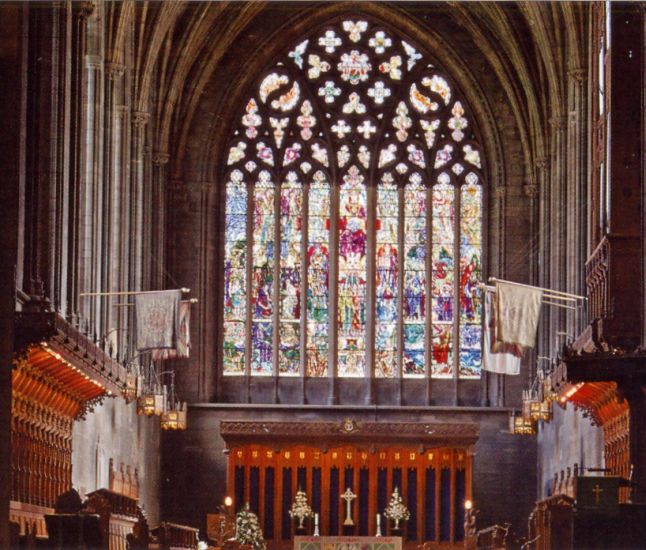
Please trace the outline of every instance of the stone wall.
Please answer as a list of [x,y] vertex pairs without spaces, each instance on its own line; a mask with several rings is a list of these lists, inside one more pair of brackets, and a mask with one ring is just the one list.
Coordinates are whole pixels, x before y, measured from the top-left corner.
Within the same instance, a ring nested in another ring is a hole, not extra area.
[[566,471],[569,466],[573,472],[574,464],[578,464],[580,468],[604,468],[604,453],[603,432],[601,428],[593,425],[589,418],[584,418],[581,411],[577,411],[570,403],[565,409],[555,404],[553,408],[553,418],[551,422],[541,424],[538,435],[538,498],[543,498],[552,493],[554,474]]
[[111,458],[117,469],[121,463],[130,467],[132,474],[137,468],[140,485],[140,505],[143,509],[150,525],[156,525],[160,520],[159,499],[160,456],[159,447],[159,418],[155,416],[150,418],[136,415],[136,403],[127,404],[121,398],[106,400],[85,418],[75,423],[73,432],[72,479],[73,485],[83,497],[88,493],[101,488],[109,488],[109,462]]

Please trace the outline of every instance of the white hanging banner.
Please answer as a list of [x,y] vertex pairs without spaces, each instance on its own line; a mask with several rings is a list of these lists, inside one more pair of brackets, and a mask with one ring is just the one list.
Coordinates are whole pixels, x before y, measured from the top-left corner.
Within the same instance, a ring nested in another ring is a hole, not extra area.
[[498,351],[498,343],[507,344],[516,344],[523,347],[534,348],[543,293],[542,289],[510,284],[500,281],[496,281],[495,315],[496,319],[496,338],[494,342],[494,351]]
[[520,346],[504,346],[508,351],[496,353],[492,351],[492,347],[495,337],[496,322],[494,313],[495,313],[492,293],[486,291],[484,299],[485,326],[483,348],[483,370],[500,374],[515,375],[520,374],[521,355],[522,353]]

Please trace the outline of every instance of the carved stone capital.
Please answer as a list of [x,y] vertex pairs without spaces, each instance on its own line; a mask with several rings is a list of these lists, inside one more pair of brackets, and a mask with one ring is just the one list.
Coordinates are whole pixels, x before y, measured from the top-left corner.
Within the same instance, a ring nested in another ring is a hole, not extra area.
[[531,199],[535,199],[538,195],[538,186],[535,184],[525,184],[523,187],[523,191],[526,197],[530,198]]
[[121,64],[113,63],[106,63],[105,68],[106,71],[110,80],[117,80],[123,75],[125,70],[125,66]]
[[150,118],[150,113],[138,111],[134,111],[132,120],[134,125],[138,127],[143,127],[149,122]]
[[561,130],[565,129],[567,122],[567,116],[555,116],[549,119],[549,123],[553,128],[557,130]]
[[77,10],[77,14],[80,19],[84,20],[90,17],[94,12],[96,8],[96,1],[84,1],[76,3]]
[[126,119],[126,118],[130,112],[130,108],[126,105],[115,105],[114,108],[115,113],[117,114],[122,121]]
[[574,80],[578,83],[583,83],[587,78],[587,69],[582,67],[580,68],[572,68],[568,70],[568,76]]
[[103,68],[103,58],[98,55],[86,55],[86,68],[91,69],[97,70]]
[[161,151],[154,151],[152,155],[152,160],[153,164],[158,165],[164,165],[168,163],[170,157],[168,153]]
[[504,198],[506,195],[507,188],[504,186],[501,185],[493,187],[493,193],[496,198]]
[[535,161],[535,165],[537,169],[542,170],[546,169],[549,165],[550,160],[549,156],[543,156],[545,157],[540,157]]

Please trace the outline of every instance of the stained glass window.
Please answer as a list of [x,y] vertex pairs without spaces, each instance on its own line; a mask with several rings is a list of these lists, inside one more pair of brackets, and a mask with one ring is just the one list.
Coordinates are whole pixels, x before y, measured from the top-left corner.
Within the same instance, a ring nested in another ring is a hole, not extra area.
[[253,94],[245,99],[227,151],[224,252],[223,369],[224,375],[409,378],[472,378],[480,376],[482,328],[480,292],[477,285],[482,277],[483,160],[469,109],[449,75],[424,56],[421,48],[386,27],[356,17],[314,30],[286,51],[260,76]]
[[356,166],[352,166],[344,177],[340,190],[339,210],[338,303],[338,375],[342,377],[362,377],[365,373],[365,360],[366,352],[365,339],[367,284],[366,264],[367,244],[366,224],[367,218],[367,193],[364,178]]
[[386,173],[377,188],[376,241],[376,272],[375,276],[376,298],[376,306],[375,323],[376,327],[375,346],[375,374],[379,377],[393,377],[397,369],[397,317],[398,275],[399,271],[398,254],[399,233],[398,229],[399,213],[399,205],[398,188],[393,182],[392,174]]
[[326,376],[328,372],[329,319],[329,265],[330,259],[329,250],[330,230],[329,226],[330,216],[330,186],[324,172],[318,170],[314,175],[309,191],[308,227],[307,270],[307,333],[306,356],[306,375],[315,377]]
[[243,174],[238,170],[234,170],[227,185],[226,210],[224,284],[224,371],[230,374],[245,374],[245,333],[247,284],[246,280],[247,236],[247,202],[248,198],[246,184],[243,179]]
[[300,369],[301,268],[302,264],[301,244],[302,234],[301,228],[302,220],[302,187],[297,172],[289,171],[280,190],[280,338],[279,373],[287,375],[300,375]]
[[273,329],[274,295],[275,237],[275,190],[271,174],[267,171],[262,171],[254,188],[253,196],[252,267],[251,297],[252,305],[252,341],[251,368],[253,373],[263,375],[270,375],[273,371]]
[[403,376],[423,376],[425,372],[425,326],[427,301],[426,284],[426,244],[427,240],[426,223],[426,189],[422,182],[422,176],[416,172],[411,177],[404,190],[405,195],[404,206],[405,233],[404,242],[404,267],[405,273],[403,289],[404,298],[403,319],[403,339],[404,343],[403,364]]
[[432,374],[437,377],[451,377],[453,373],[453,338],[455,283],[454,256],[455,252],[455,212],[454,208],[455,188],[451,183],[448,174],[444,172],[437,178],[437,182],[432,189],[432,284]]
[[481,252],[482,248],[481,235],[482,201],[482,192],[476,173],[470,172],[465,176],[465,184],[461,187],[460,240],[460,377],[478,377],[481,361],[481,348],[480,343],[482,335],[481,299],[477,284],[481,279]]

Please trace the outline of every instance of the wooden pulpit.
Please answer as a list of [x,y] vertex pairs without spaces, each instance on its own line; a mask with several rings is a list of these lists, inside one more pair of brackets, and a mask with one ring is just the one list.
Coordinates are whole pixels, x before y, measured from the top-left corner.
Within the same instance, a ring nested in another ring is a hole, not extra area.
[[576,479],[576,505],[577,513],[581,514],[592,513],[602,513],[608,515],[616,515],[619,510],[619,489],[622,478],[615,476],[578,476]]
[[645,547],[642,541],[646,540],[646,505],[626,503],[619,504],[619,488],[624,480],[616,476],[577,476],[575,486],[574,499],[566,495],[554,495],[538,502],[530,517],[529,526],[529,539],[534,541],[532,548],[539,550],[572,550],[581,548],[592,549],[614,550]]

